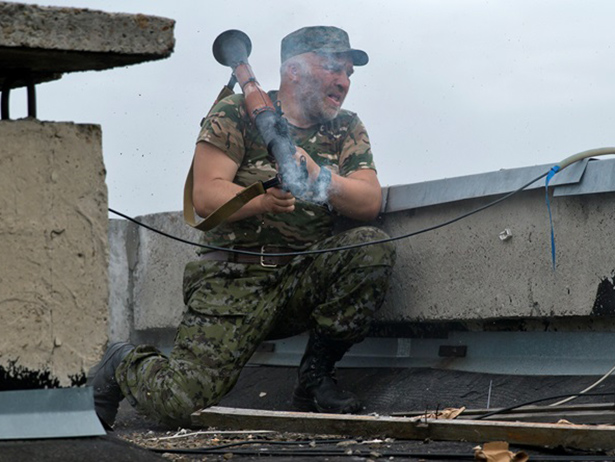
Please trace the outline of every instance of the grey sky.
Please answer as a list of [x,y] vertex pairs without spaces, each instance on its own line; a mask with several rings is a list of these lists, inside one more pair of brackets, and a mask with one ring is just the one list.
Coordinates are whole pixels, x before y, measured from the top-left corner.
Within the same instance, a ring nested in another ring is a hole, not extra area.
[[[284,35],[304,25],[336,25],[348,31],[353,46],[369,52],[370,64],[356,69],[345,107],[360,114],[368,129],[382,185],[403,184],[537,164],[554,164],[574,153],[595,147],[614,146],[615,74],[615,2],[604,0],[509,0],[400,0],[312,0],[308,2],[270,0],[221,2],[178,0],[54,0],[22,2],[89,8],[111,12],[144,13],[176,19],[176,51],[166,60],[111,70],[67,75],[60,80],[38,86],[38,115],[41,120],[101,124],[111,207],[132,215],[181,209],[183,184],[191,159],[200,120],[231,73],[212,57],[211,46],[216,36],[225,29],[241,29],[250,36],[253,46],[250,62],[263,88],[276,88],[279,80],[279,42]],[[25,117],[25,94],[13,92],[11,116]]]

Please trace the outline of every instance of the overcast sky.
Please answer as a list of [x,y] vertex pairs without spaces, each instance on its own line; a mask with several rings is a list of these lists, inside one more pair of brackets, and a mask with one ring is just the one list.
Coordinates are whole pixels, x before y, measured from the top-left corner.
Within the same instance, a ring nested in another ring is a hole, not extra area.
[[[615,26],[615,2],[607,0],[438,0],[312,0],[303,2],[286,0],[216,1],[176,0],[52,0],[20,2],[96,9],[111,12],[140,13],[176,19],[176,49],[169,59],[99,72],[75,73],[37,87],[38,117],[43,120],[101,124],[103,132],[103,147],[109,193],[109,206],[132,216],[181,209],[184,179],[191,161],[199,122],[230,75],[230,69],[217,64],[210,49],[216,36],[227,29],[242,29],[252,40],[251,66],[264,89],[276,89],[279,81],[279,43],[283,36],[305,25],[336,25],[348,31],[353,47],[368,51],[371,63],[355,70],[345,107],[360,114],[368,129],[382,185],[405,184],[539,164],[554,164],[578,151],[615,145]],[[11,99],[11,117],[26,116],[25,94],[15,91]]]

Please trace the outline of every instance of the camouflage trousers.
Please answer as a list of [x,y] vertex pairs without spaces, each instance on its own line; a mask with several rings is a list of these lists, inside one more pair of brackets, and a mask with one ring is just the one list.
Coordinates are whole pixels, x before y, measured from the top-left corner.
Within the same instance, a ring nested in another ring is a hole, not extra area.
[[[334,252],[296,256],[286,265],[274,269],[255,264],[243,264],[201,260],[187,264],[184,276],[184,300],[188,308],[177,331],[174,346],[168,358],[152,346],[139,345],[123,360],[116,372],[116,377],[124,395],[138,410],[149,417],[171,426],[189,426],[190,413],[215,404],[232,389],[243,367],[263,340],[288,337],[310,330],[331,338],[356,343],[364,339],[368,332],[372,317],[383,301],[395,258],[395,248],[390,242]],[[312,249],[330,248],[387,238],[386,234],[374,227],[360,227],[319,242]]]

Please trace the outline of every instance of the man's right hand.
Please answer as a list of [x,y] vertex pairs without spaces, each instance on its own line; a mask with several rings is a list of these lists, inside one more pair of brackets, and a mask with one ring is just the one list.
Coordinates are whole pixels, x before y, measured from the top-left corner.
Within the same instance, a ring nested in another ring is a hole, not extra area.
[[261,196],[263,205],[265,212],[272,213],[286,213],[294,211],[296,198],[289,192],[279,188],[269,188],[263,196]]

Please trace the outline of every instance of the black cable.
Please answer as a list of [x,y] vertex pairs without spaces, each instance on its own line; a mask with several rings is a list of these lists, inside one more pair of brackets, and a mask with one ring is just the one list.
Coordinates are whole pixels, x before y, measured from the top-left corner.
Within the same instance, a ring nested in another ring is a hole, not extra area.
[[[230,452],[226,450],[228,448],[247,445],[257,445],[257,448],[237,449],[232,452],[236,454],[249,455],[294,455],[331,456],[344,455],[347,448],[326,449],[316,448],[316,445],[331,444],[337,444],[343,442],[354,442],[358,445],[362,443],[345,437],[344,439],[319,439],[297,440],[244,440],[213,446],[197,448],[149,448],[154,452],[162,453],[169,452],[183,454],[200,454],[217,453],[222,454]],[[303,449],[279,450],[272,450],[266,445],[277,446],[310,446]],[[353,449],[353,454],[359,455],[366,451],[366,449]],[[366,452],[374,452],[383,453],[376,449],[371,449]],[[396,441],[392,443],[402,442]]]
[[[493,411],[473,418],[472,420],[479,420],[484,419],[491,416],[499,414],[503,414],[521,407],[526,406],[545,401],[567,397],[588,396],[604,396],[615,395],[615,392],[610,392],[608,393],[596,393],[574,394],[566,394],[553,396],[539,399],[511,406],[505,408],[497,409]],[[553,407],[552,410],[557,410],[557,407]]]
[[[250,456],[267,456],[271,457],[278,456],[297,457],[302,456],[321,457],[340,457],[347,456],[347,448],[333,449],[277,450],[269,450],[268,448],[238,449],[231,451],[226,451],[222,449],[210,448],[170,449],[150,449],[154,452],[161,453],[186,454],[226,454],[230,452],[235,455]],[[353,449],[352,456],[357,457],[369,457],[376,452],[380,458],[410,458],[430,460],[451,460],[455,461],[476,460],[473,451],[452,453],[401,451],[384,451],[376,449],[366,450]],[[559,461],[574,462],[606,462],[615,461],[615,456],[611,456],[595,454],[567,455],[552,455],[530,454],[530,460],[534,462],[555,462]]]
[[[284,456],[291,457],[308,456],[321,458],[326,457],[342,457],[347,456],[347,449],[318,449],[292,450],[268,450],[267,448],[255,449],[240,449],[232,451],[228,451],[205,448],[196,448],[192,449],[157,449],[153,452],[163,453],[186,454],[224,454],[230,452],[235,455],[250,456]],[[474,454],[464,453],[422,453],[386,451],[380,451],[375,449],[367,451],[353,450],[351,456],[358,457],[369,457],[373,453],[378,453],[380,457],[412,457],[422,459],[445,459],[458,461],[465,460],[475,460]]]
[[152,227],[132,218],[113,209],[109,208],[109,212],[113,213],[149,230],[179,242],[203,248],[240,254],[258,256],[264,257],[269,256],[294,256],[320,254],[329,252],[349,250],[366,246],[391,242],[411,237],[439,229],[452,224],[500,203],[523,190],[532,184],[547,176],[551,170],[549,170],[517,189],[509,193],[494,201],[445,222],[413,232],[394,237],[332,248],[292,252],[262,253],[198,243],[177,237]]
[[[307,440],[289,440],[285,441],[267,440],[242,440],[224,444],[201,448],[192,448],[195,450],[204,451],[215,451],[227,448],[252,444],[265,445],[269,444],[274,445],[297,445],[324,444],[335,444],[346,441],[351,441],[347,439],[311,439]],[[152,450],[156,452],[167,452],[166,449],[153,448]],[[185,451],[188,449],[172,449],[179,451]]]

